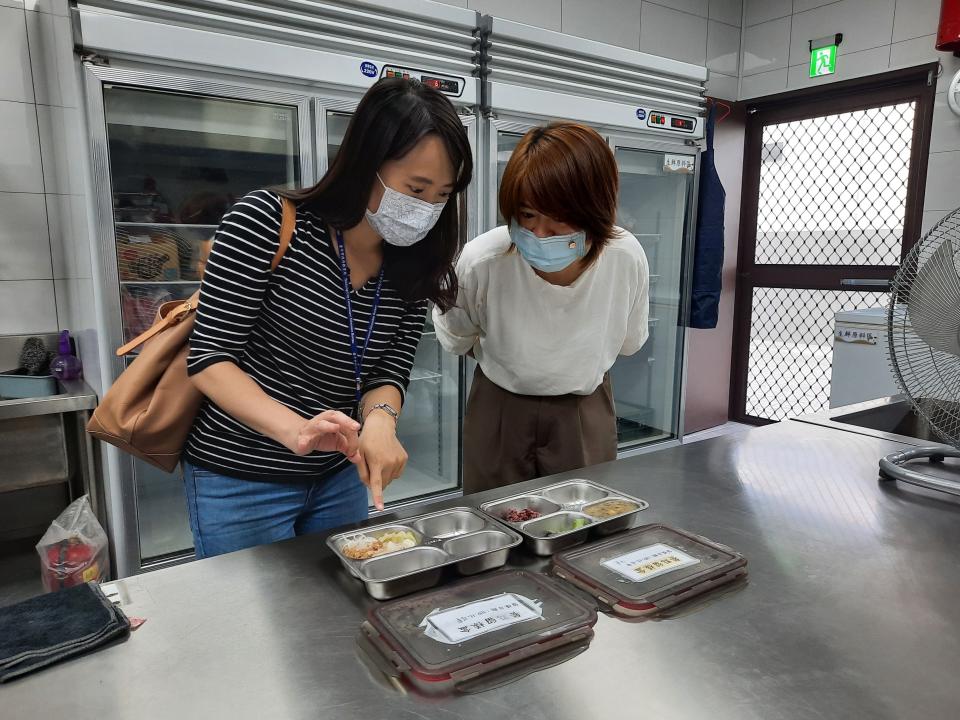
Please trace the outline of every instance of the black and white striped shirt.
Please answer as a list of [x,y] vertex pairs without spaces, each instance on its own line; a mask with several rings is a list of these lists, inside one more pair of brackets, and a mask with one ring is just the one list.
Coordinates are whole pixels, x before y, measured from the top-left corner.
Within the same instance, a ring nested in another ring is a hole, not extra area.
[[[192,375],[220,361],[234,362],[257,382],[269,396],[308,419],[326,410],[352,411],[356,387],[342,277],[336,248],[328,234],[326,223],[303,203],[297,210],[295,230],[289,246],[276,271],[269,268],[278,248],[282,209],[280,197],[274,192],[258,189],[237,202],[220,223],[206,268],[188,359],[188,372]],[[339,470],[346,462],[342,454],[317,452],[302,458],[230,416],[210,400],[205,402],[186,441],[185,456],[192,464],[232,477],[270,480],[316,480]],[[387,267],[374,329],[362,364],[363,392],[389,384],[405,393],[425,319],[427,301],[406,303],[391,284]],[[366,336],[378,278],[374,277],[351,295],[358,347]]]

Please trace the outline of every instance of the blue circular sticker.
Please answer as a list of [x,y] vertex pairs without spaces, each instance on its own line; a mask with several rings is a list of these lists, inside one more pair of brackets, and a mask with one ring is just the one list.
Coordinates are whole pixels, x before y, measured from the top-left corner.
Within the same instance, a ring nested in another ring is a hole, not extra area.
[[637,119],[643,121],[646,117],[646,111],[642,108],[637,108],[636,113]]
[[377,67],[374,63],[367,61],[361,63],[360,69],[363,75],[370,77],[376,77],[378,73]]

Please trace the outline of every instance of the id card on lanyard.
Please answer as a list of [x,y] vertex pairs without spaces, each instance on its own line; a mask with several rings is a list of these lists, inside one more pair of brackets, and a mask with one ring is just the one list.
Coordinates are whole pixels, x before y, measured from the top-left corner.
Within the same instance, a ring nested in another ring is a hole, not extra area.
[[348,323],[351,352],[353,361],[355,381],[355,400],[353,412],[355,419],[359,420],[359,407],[361,398],[362,380],[362,365],[373,331],[380,302],[384,271],[382,264],[379,273],[368,325],[362,347],[358,347],[352,308],[350,276],[346,260],[344,240],[341,231],[336,231],[336,237],[338,245],[340,264]]

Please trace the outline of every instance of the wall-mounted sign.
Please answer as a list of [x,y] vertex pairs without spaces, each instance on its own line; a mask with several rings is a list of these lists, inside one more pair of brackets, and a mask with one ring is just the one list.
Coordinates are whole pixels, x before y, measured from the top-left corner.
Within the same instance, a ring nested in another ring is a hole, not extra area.
[[809,41],[808,45],[810,52],[809,77],[813,78],[835,74],[838,50],[838,46],[842,43],[843,33],[836,33],[833,35]]
[[824,47],[818,48],[811,50],[811,55],[809,73],[809,77],[813,78],[828,75],[834,74],[836,70],[837,45],[829,45]]

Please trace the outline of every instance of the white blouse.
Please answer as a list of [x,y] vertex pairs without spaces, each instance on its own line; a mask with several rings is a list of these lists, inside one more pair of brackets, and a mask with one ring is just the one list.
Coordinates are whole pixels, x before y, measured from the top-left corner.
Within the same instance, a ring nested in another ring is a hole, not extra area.
[[594,392],[619,355],[634,355],[648,338],[649,271],[646,256],[638,240],[628,232],[617,228],[618,233],[604,248],[595,262],[570,286],[556,286],[542,279],[512,246],[507,226],[501,226],[479,236],[463,248],[456,267],[460,286],[456,306],[443,315],[434,307],[433,319],[439,341],[446,350],[461,355],[471,350],[485,375],[498,386],[516,394],[546,396],[569,394],[588,395]]

